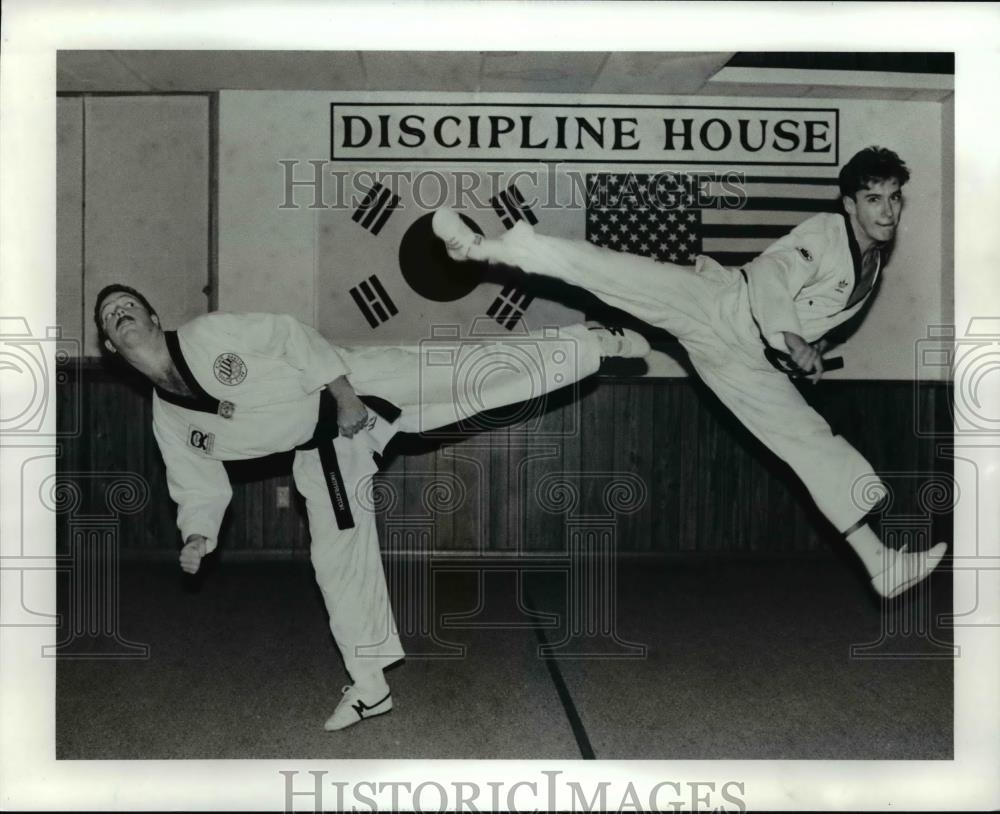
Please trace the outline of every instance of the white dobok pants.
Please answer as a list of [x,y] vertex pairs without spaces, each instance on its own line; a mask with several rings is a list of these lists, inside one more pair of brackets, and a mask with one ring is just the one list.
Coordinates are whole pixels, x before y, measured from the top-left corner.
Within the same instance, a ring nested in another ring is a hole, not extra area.
[[459,339],[436,339],[410,347],[361,348],[344,352],[351,371],[348,378],[359,395],[374,395],[390,401],[403,411],[393,426],[384,423],[351,439],[337,437],[334,444],[354,519],[354,528],[338,529],[318,450],[297,451],[292,469],[297,488],[306,501],[311,540],[311,559],[330,619],[330,628],[352,678],[383,668],[404,656],[390,603],[382,562],[371,494],[371,479],[376,469],[371,453],[381,451],[393,432],[425,432],[452,424],[487,410],[522,402],[575,382],[596,372],[601,361],[599,340],[583,325],[527,334]]
[[500,240],[501,252],[495,259],[528,272],[554,277],[591,291],[608,304],[673,334],[687,351],[695,370],[728,409],[763,443],[795,471],[822,512],[839,531],[846,531],[875,506],[882,491],[871,464],[840,436],[834,436],[827,422],[811,408],[787,376],[773,367],[763,355],[764,344],[751,314],[747,285],[739,271],[726,268],[702,256],[693,269],[599,247],[586,242],[544,236],[521,224]]

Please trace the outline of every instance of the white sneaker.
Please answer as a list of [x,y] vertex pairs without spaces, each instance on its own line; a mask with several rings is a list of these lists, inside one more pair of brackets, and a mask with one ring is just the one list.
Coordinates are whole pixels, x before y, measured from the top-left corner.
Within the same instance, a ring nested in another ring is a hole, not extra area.
[[593,332],[601,344],[601,358],[617,357],[622,358],[643,358],[649,355],[651,351],[651,347],[646,339],[639,334],[631,330],[618,327],[607,327],[596,322],[585,323],[589,330]]
[[893,599],[918,584],[931,574],[943,558],[948,544],[941,542],[926,551],[907,553],[907,544],[896,550],[892,550],[887,567],[879,574],[872,578],[872,584],[876,592],[884,598]]
[[434,212],[431,223],[434,234],[445,243],[447,254],[453,259],[459,261],[478,258],[470,258],[470,251],[482,243],[482,236],[473,231],[454,210],[443,208]]
[[366,719],[387,713],[393,709],[391,693],[387,688],[379,688],[373,692],[359,689],[357,685],[347,685],[342,690],[343,696],[335,711],[327,720],[324,725],[325,731],[337,731],[348,727]]

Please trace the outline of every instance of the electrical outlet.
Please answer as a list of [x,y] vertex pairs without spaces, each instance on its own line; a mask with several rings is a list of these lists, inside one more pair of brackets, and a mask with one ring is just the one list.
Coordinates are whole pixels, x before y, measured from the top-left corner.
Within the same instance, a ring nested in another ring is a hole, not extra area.
[[276,488],[276,502],[277,508],[290,508],[290,491],[288,486],[280,486]]

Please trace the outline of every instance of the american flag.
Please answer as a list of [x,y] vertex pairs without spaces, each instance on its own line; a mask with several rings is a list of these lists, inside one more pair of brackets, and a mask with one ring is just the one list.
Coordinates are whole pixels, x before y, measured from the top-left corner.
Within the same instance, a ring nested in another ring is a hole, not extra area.
[[693,264],[697,255],[705,254],[728,266],[745,265],[778,238],[788,233],[794,226],[818,212],[837,212],[838,188],[836,177],[781,177],[685,173],[631,174],[604,173],[587,175],[586,239],[596,245],[682,265]]

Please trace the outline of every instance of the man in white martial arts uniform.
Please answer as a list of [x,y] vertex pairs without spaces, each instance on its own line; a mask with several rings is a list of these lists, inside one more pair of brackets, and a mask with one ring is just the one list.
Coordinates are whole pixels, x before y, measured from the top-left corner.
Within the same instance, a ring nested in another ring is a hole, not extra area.
[[[253,458],[295,449],[293,473],[297,489],[305,497],[311,537],[310,555],[330,618],[330,626],[352,681],[324,728],[332,731],[389,711],[393,702],[382,669],[403,657],[388,596],[371,504],[362,497],[367,481],[377,469],[375,459],[395,433],[428,431],[565,386],[597,371],[604,356],[646,356],[650,345],[638,334],[589,324],[560,329],[558,336],[538,335],[534,354],[530,334],[516,338],[520,369],[504,351],[516,342],[502,338],[433,349],[454,351],[453,364],[421,364],[421,347],[337,349],[313,329],[286,315],[213,313],[198,317],[174,332],[163,331],[156,311],[140,293],[126,286],[112,284],[98,294],[94,315],[103,348],[128,363],[153,383],[153,431],[166,465],[169,493],[178,506],[178,525],[183,543],[179,561],[186,572],[196,573],[204,556],[214,550],[232,492],[223,461]],[[463,380],[455,371],[465,363],[485,375]],[[505,357],[490,370],[490,358]]]
[[708,257],[698,256],[693,269],[597,247],[589,243],[543,236],[522,220],[500,239],[485,239],[473,233],[451,209],[436,212],[431,224],[453,258],[501,263],[584,287],[609,304],[676,336],[702,379],[753,434],[790,465],[808,489],[815,502],[863,561],[877,593],[891,599],[921,581],[938,565],[947,547],[943,542],[923,553],[885,547],[864,519],[874,504],[859,505],[878,490],[855,488],[862,478],[875,478],[871,465],[810,407],[785,373],[797,370],[816,381],[823,372],[824,335],[860,312],[870,297],[895,236],[902,207],[901,187],[910,177],[905,164],[890,150],[873,147],[860,151],[841,170],[839,180],[843,213],[821,213],[804,221],[742,269],[727,269]]

